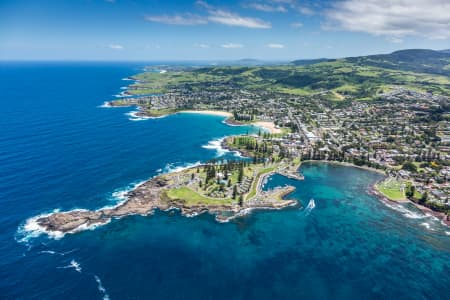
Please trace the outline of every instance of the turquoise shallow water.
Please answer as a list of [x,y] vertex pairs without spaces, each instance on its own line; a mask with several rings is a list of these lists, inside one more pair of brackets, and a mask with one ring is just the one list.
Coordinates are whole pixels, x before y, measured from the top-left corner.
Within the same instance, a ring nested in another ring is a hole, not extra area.
[[[216,223],[213,217],[205,214],[194,218],[185,218],[174,212],[158,212],[152,217],[133,216],[114,221],[103,227],[53,240],[44,236],[22,240],[27,235],[19,230],[27,218],[55,209],[94,208],[113,204],[118,200],[112,193],[125,190],[136,183],[164,171],[217,157],[234,158],[233,154],[216,151],[214,141],[223,136],[255,130],[251,128],[225,126],[221,117],[180,114],[166,118],[132,122],[126,114],[133,109],[106,109],[96,107],[117,92],[124,82],[120,79],[137,72],[140,65],[96,64],[55,65],[41,64],[9,64],[1,67],[5,95],[0,123],[0,159],[2,163],[0,182],[1,227],[0,298],[11,299],[185,299],[293,299],[447,299],[450,291],[450,230],[412,208],[395,205],[387,206],[366,192],[381,175],[354,168],[316,163],[303,164],[301,171],[307,179],[298,182],[276,175],[268,179],[265,189],[290,183],[298,189],[288,197],[297,200],[303,205],[280,211],[259,211],[225,224]],[[74,82],[81,82],[73,93]]]

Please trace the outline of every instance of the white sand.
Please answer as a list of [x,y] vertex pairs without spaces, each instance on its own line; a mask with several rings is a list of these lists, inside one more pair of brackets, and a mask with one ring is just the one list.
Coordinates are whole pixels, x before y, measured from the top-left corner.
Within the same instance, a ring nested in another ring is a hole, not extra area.
[[275,134],[281,133],[282,131],[281,129],[277,128],[273,122],[265,121],[259,121],[252,123],[256,126],[261,127],[267,129],[270,133]]
[[232,115],[231,113],[223,111],[207,110],[187,110],[183,111],[180,112],[184,113],[188,113],[203,114],[214,115],[218,116],[231,117]]

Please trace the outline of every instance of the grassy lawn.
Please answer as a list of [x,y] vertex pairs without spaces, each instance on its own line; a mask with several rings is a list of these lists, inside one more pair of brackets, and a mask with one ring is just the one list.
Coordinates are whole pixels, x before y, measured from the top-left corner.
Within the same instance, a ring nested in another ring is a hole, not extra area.
[[395,180],[395,179],[390,178],[376,185],[376,189],[389,199],[395,201],[401,201],[406,200],[406,198],[404,192],[401,188],[402,184],[404,184],[403,182]]
[[249,193],[247,194],[246,199],[246,200],[250,199],[256,195],[256,191],[259,179],[261,179],[259,178],[265,174],[266,174],[275,170],[275,167],[270,167],[262,169],[258,172],[256,177],[252,184],[252,186]]
[[203,196],[198,193],[187,187],[181,187],[179,188],[171,189],[167,191],[167,195],[170,199],[175,200],[177,199],[182,200],[188,205],[197,205],[199,204],[212,205],[231,204],[232,200],[230,199],[215,199]]

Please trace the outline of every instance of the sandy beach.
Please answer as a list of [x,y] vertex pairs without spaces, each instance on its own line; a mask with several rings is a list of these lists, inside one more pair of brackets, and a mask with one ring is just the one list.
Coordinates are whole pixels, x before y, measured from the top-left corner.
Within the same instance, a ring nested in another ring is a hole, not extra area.
[[268,130],[271,134],[275,134],[282,133],[282,130],[278,128],[276,128],[274,123],[273,122],[265,121],[259,121],[251,123],[256,126],[261,127]]
[[218,116],[231,117],[232,115],[233,114],[225,111],[206,110],[185,110],[183,111],[179,111],[182,113],[190,113],[201,114],[214,115]]

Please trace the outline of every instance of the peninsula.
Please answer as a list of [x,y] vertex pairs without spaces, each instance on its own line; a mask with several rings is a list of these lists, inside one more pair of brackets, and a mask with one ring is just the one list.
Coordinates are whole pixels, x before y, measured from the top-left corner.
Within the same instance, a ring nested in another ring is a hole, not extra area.
[[[281,187],[268,191],[263,191],[263,184],[268,176],[277,173],[297,179],[303,179],[298,174],[299,161],[294,161],[280,156],[278,152],[268,145],[258,158],[254,157],[252,162],[243,160],[222,162],[212,161],[200,166],[190,168],[177,172],[157,176],[141,184],[127,194],[125,201],[112,208],[104,208],[97,210],[77,210],[62,212],[58,212],[38,218],[35,222],[48,233],[71,233],[108,223],[113,218],[119,218],[131,215],[150,215],[156,209],[164,210],[179,209],[184,216],[193,216],[207,212],[215,215],[217,221],[224,222],[247,213],[254,209],[279,209],[295,205],[297,201],[283,199],[295,189],[291,186]],[[235,151],[242,151],[231,144],[227,146]],[[253,139],[253,137],[248,137],[239,136],[234,139]]]

